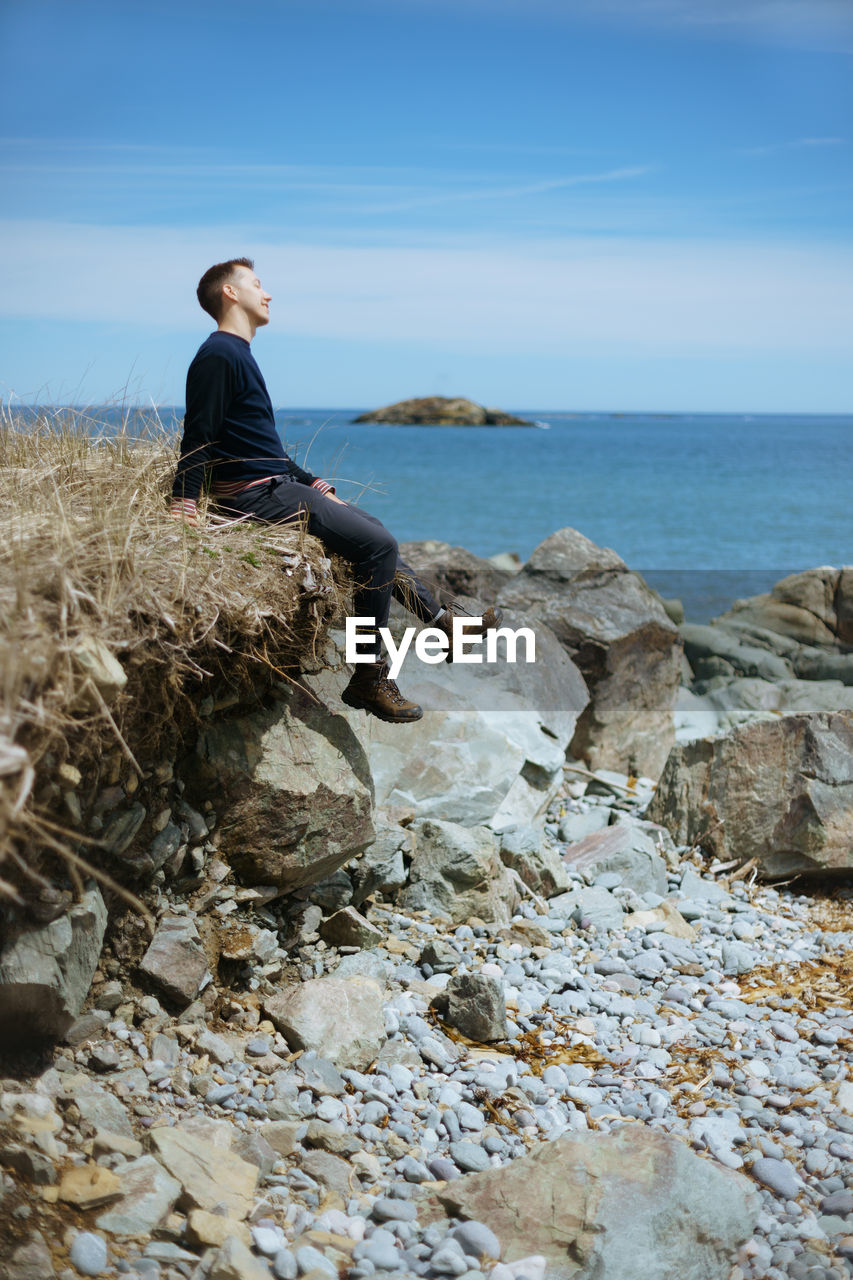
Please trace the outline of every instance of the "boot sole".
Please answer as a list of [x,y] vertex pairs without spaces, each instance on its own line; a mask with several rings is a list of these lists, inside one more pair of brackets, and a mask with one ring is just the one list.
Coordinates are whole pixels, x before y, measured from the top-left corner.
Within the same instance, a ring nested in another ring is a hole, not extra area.
[[398,724],[415,723],[423,717],[423,710],[418,706],[416,714],[394,715],[382,712],[376,709],[374,705],[366,700],[353,695],[348,695],[345,690],[341,695],[341,701],[351,709],[362,710],[387,723]]

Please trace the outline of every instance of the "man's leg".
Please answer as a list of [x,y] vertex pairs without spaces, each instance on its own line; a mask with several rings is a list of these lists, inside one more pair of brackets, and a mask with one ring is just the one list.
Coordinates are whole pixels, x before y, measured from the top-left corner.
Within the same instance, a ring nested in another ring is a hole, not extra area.
[[[442,606],[428,586],[421,580],[413,569],[404,561],[398,551],[393,588],[394,598],[421,621],[430,624],[442,611]],[[350,506],[350,510],[357,512],[364,519],[384,530],[384,526],[379,519],[360,507]]]
[[353,599],[354,615],[373,618],[374,642],[374,660],[357,664],[356,673],[342,696],[348,705],[368,711],[389,722],[407,722],[421,718],[421,708],[403,698],[394,682],[388,678],[387,663],[382,661],[379,628],[387,625],[398,555],[397,541],[379,522],[347,504],[336,502],[308,486],[286,480],[271,482],[228,498],[224,511],[247,515],[265,523],[284,524],[306,519],[308,532],[321,540],[326,547],[352,563],[357,584]]
[[[423,622],[437,627],[447,635],[450,643],[446,656],[446,662],[453,662],[453,622],[457,616],[466,617],[465,611],[457,607],[443,608],[433,593],[398,553],[393,592],[395,599]],[[500,626],[503,618],[502,610],[489,605],[481,614],[479,624],[471,624],[467,629],[467,635],[478,635]],[[377,518],[361,508],[350,507],[365,519],[384,531],[384,527]]]

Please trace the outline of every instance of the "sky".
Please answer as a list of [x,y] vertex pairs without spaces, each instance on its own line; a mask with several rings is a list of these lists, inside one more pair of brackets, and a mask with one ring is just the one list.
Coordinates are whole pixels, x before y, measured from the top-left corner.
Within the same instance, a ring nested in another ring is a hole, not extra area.
[[195,300],[195,284],[210,263],[248,254],[272,297],[271,322],[252,344],[276,406],[368,408],[416,395],[462,395],[504,408],[644,411],[850,413],[853,404],[853,4],[846,0],[217,0],[0,0],[0,217],[4,262],[0,307],[0,398],[5,402],[181,404],[187,365],[212,326]]

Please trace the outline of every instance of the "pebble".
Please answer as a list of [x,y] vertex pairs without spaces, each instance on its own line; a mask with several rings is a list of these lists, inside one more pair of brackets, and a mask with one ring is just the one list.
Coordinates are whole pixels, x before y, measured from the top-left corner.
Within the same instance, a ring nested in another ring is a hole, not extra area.
[[[550,901],[541,915],[534,901],[524,897],[508,933],[477,924],[448,931],[439,920],[406,917],[379,902],[361,907],[386,936],[397,936],[424,964],[379,945],[342,971],[369,975],[385,987],[385,1026],[389,1037],[376,1065],[363,1071],[340,1069],[314,1052],[287,1063],[287,1046],[260,1010],[234,1000],[224,1006],[221,1035],[206,1027],[201,1002],[174,1019],[151,997],[140,998],[123,1019],[115,1016],[84,1047],[70,1046],[52,1074],[58,1084],[80,1072],[124,1107],[137,1133],[188,1117],[204,1125],[232,1125],[263,1162],[253,1213],[248,1216],[257,1265],[286,1280],[315,1271],[332,1278],[345,1249],[321,1242],[323,1231],[351,1242],[353,1280],[377,1274],[479,1279],[510,1242],[498,1240],[485,1222],[419,1223],[419,1186],[484,1171],[524,1154],[530,1144],[594,1123],[603,1131],[625,1119],[688,1141],[716,1163],[743,1170],[761,1189],[762,1208],[753,1240],[729,1266],[733,1280],[847,1280],[853,1272],[853,1084],[845,1048],[853,1035],[853,1014],[839,999],[837,1006],[806,1008],[776,990],[760,1001],[749,998],[752,970],[839,957],[851,948],[850,936],[809,927],[808,900],[786,889],[734,886],[732,894],[690,861],[669,873],[669,893],[689,887],[678,908],[695,928],[689,943],[663,930],[626,929],[620,914],[659,905],[661,895],[636,894],[618,876],[598,876],[591,892],[574,876],[572,892]],[[476,972],[502,981],[511,1006],[510,1034],[536,1036],[546,1061],[540,1078],[525,1061],[525,1054],[477,1052],[451,1040],[429,1018],[430,999],[452,972]],[[81,1275],[147,1269],[170,1280],[199,1264],[179,1233],[107,1268],[107,1243],[93,1232],[78,1232],[71,1243],[72,1261]],[[338,1138],[353,1143],[350,1184],[333,1188],[341,1203],[320,1213],[329,1188],[299,1165],[321,1131],[336,1152]],[[563,1021],[571,1026],[572,1043],[591,1045],[606,1061],[593,1068],[578,1063],[546,1062],[554,1036],[563,1057]],[[305,977],[334,971],[340,958],[333,947],[300,941],[296,955]],[[698,1094],[682,1089],[677,1068],[684,1050],[709,1055],[711,1075]],[[524,1259],[492,1268],[494,1280],[536,1280],[544,1274],[544,1259]],[[588,932],[578,931],[570,920],[580,892],[587,912],[603,903],[609,909]],[[103,985],[104,999],[123,1015],[123,988]],[[275,905],[254,908],[270,932],[278,927]],[[485,1104],[496,1104],[522,1133],[502,1126]],[[85,1271],[76,1260],[89,1246],[96,1270]],[[271,1155],[258,1141],[270,1123]],[[92,1124],[112,1133],[111,1115]],[[120,1169],[122,1156],[98,1157]],[[234,893],[219,899],[237,909]]]
[[80,1274],[86,1276],[98,1276],[106,1269],[108,1257],[108,1248],[105,1239],[96,1233],[85,1231],[77,1234],[72,1243],[70,1251],[70,1260]]
[[452,1159],[459,1168],[466,1172],[481,1172],[491,1167],[490,1159],[487,1152],[479,1145],[465,1140],[450,1142],[450,1154]]

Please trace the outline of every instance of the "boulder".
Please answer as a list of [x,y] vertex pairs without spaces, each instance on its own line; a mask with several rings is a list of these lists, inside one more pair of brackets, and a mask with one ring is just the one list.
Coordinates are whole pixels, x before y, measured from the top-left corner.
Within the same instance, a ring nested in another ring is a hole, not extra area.
[[508,1032],[506,1017],[506,1003],[502,981],[489,975],[473,973],[464,973],[451,977],[444,989],[433,999],[431,1006],[445,1021],[468,1038],[481,1043],[506,1039]]
[[327,944],[337,947],[347,947],[368,948],[382,943],[383,933],[352,907],[345,907],[328,918],[320,927],[320,935]]
[[411,833],[395,823],[384,822],[378,814],[376,839],[350,869],[350,877],[353,887],[352,904],[358,908],[372,893],[393,894],[406,883],[407,876],[403,854],[410,855],[413,845]]
[[820,712],[751,723],[718,737],[679,744],[671,753],[647,816],[667,827],[678,844],[698,844],[723,860],[756,858],[767,876],[780,876],[798,872],[848,871],[853,865],[853,712]]
[[338,1067],[363,1070],[374,1060],[387,1037],[382,1007],[382,989],[376,981],[358,976],[340,978],[332,976],[305,981],[266,999],[263,1006],[265,1012],[293,1049],[313,1050]]
[[503,1244],[505,1264],[537,1254],[545,1259],[548,1280],[635,1280],[639,1277],[676,1277],[680,1280],[727,1280],[739,1245],[751,1236],[761,1209],[760,1196],[747,1179],[691,1152],[687,1145],[667,1135],[628,1124],[610,1133],[587,1132],[558,1138],[500,1168],[456,1179],[431,1195],[419,1214],[421,1221],[446,1215],[475,1221],[488,1227]]
[[[565,753],[588,695],[580,673],[547,627],[535,626],[535,661],[527,664],[524,643],[519,644],[516,662],[505,661],[501,648],[498,663],[426,665],[410,652],[398,681],[403,692],[424,707],[423,719],[404,729],[349,710],[345,713],[368,753],[378,805],[400,805],[424,819],[433,817],[465,825],[489,824],[496,830],[535,821],[546,809],[562,784]],[[345,676],[327,674],[310,679],[318,695],[337,709]],[[515,630],[529,624],[526,618],[506,611],[503,626]]]
[[698,680],[709,679],[724,672],[717,662],[707,661],[722,659],[734,674],[771,681],[790,679],[793,673],[792,667],[784,658],[764,647],[749,643],[746,633],[730,629],[720,623],[712,625],[684,624],[680,629],[685,653]]
[[660,855],[650,835],[635,827],[627,825],[615,825],[593,832],[566,849],[564,859],[566,865],[580,872],[589,883],[603,873],[612,872],[621,876],[623,885],[641,894],[651,891],[665,896],[667,890],[666,862]]
[[498,596],[499,603],[551,629],[582,672],[590,693],[590,702],[580,717],[571,746],[572,753],[595,769],[603,767],[658,777],[674,739],[672,712],[681,672],[682,647],[678,631],[667,615],[658,597],[612,550],[599,548],[575,530],[568,528],[556,532],[536,548],[524,567]]
[[242,1159],[232,1151],[205,1141],[195,1133],[185,1132],[177,1128],[155,1128],[150,1135],[151,1145],[158,1160],[181,1187],[180,1205],[184,1208],[197,1208],[212,1212],[225,1209],[225,1216],[240,1220],[245,1219],[251,1211],[259,1173],[258,1166]]
[[549,897],[568,889],[570,881],[564,865],[557,850],[545,840],[543,833],[538,827],[526,825],[514,827],[500,834],[500,856],[503,863],[517,873],[525,885],[536,893]]
[[0,1039],[32,1037],[61,1038],[79,1013],[90,987],[98,961],[107,921],[107,911],[99,889],[92,884],[64,915],[40,928],[22,930],[4,940],[0,954]]
[[144,1155],[119,1167],[120,1193],[116,1201],[97,1218],[96,1224],[100,1229],[116,1235],[138,1236],[149,1235],[163,1224],[173,1209],[181,1192],[181,1183],[173,1177],[150,1155]]
[[463,548],[434,540],[400,543],[400,555],[436,593],[442,599],[447,598],[449,603],[456,597],[467,597],[487,604],[493,601],[502,587],[514,577],[513,572],[496,566],[492,560],[480,557]]
[[171,1000],[182,1006],[187,1006],[194,1000],[210,977],[206,958],[194,920],[186,915],[162,918],[140,964],[140,973],[152,982]]
[[189,779],[205,793],[221,796],[219,834],[230,861],[246,883],[274,885],[288,892],[325,879],[369,844],[374,836],[372,817],[373,789],[368,761],[359,740],[344,717],[327,709],[304,689],[296,687],[288,696],[259,711],[209,726],[201,734],[187,770]]
[[408,885],[400,895],[401,906],[408,911],[424,910],[459,925],[472,916],[507,924],[518,901],[518,893],[509,871],[501,861],[498,842],[493,832],[485,826],[465,827],[449,822],[426,820],[414,824],[416,844]]
[[842,568],[820,567],[793,574],[776,583],[771,592],[739,601],[717,621],[724,623],[728,622],[749,623],[790,638],[802,644],[827,646],[836,648],[853,645],[853,567]]
[[[826,711],[830,712],[853,711],[853,688],[836,680],[789,679],[773,682],[759,678],[745,677],[729,679],[700,696],[686,689],[679,690],[675,716],[677,742],[684,742],[711,736],[757,720],[774,720],[797,713]],[[848,655],[835,655],[842,661]]]

